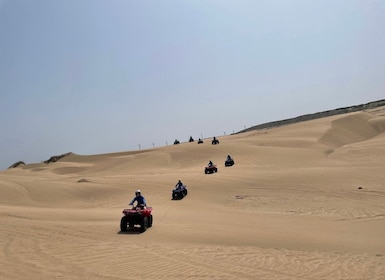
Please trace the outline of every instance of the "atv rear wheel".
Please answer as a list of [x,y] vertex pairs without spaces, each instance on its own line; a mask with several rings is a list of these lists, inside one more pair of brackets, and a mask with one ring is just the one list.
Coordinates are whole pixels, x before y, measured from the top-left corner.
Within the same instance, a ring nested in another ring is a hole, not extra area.
[[151,214],[148,218],[148,227],[152,227],[153,220],[153,216]]
[[172,197],[173,201],[174,200],[178,199],[178,194],[175,192],[173,192]]
[[141,232],[145,232],[147,230],[148,226],[148,219],[147,217],[143,217],[141,221],[141,226],[140,224],[141,228]]
[[124,215],[121,219],[120,226],[121,232],[126,232],[127,230],[127,217],[125,216]]

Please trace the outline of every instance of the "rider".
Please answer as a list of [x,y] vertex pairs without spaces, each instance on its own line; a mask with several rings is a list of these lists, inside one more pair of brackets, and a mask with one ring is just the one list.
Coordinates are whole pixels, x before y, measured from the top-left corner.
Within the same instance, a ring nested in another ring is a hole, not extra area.
[[146,202],[145,198],[141,195],[141,191],[139,190],[138,189],[135,193],[135,197],[133,198],[129,204],[129,205],[133,205],[135,202],[135,201],[137,202],[136,207],[139,207],[144,208],[146,206]]
[[213,162],[210,160],[208,164],[209,167],[213,166]]
[[232,159],[230,155],[227,155],[227,161],[233,160]]
[[181,180],[179,179],[176,185],[175,184],[175,189],[178,190],[182,190],[183,188],[183,184]]

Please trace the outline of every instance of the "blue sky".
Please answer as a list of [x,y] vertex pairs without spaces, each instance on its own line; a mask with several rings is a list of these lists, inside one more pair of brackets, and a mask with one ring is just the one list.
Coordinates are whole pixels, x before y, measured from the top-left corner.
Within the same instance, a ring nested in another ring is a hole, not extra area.
[[169,145],[176,139],[185,142],[191,134],[194,138],[218,136],[238,131],[253,125],[346,106],[361,104],[385,98],[385,0],[355,0],[295,0],[237,1],[215,0],[174,1],[86,0],[0,0],[0,171],[20,160],[29,163],[41,162],[51,156],[69,152],[85,155],[125,151]]

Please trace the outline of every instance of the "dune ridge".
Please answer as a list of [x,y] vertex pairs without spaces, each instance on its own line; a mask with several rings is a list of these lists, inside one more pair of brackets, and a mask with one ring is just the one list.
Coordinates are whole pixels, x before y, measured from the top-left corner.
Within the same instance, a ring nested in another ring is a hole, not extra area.
[[240,131],[237,133],[241,133],[249,131],[254,130],[269,128],[285,125],[306,121],[332,116],[354,112],[360,111],[371,110],[373,111],[374,108],[381,107],[385,105],[385,99],[381,100],[375,101],[364,104],[350,106],[346,107],[338,108],[331,110],[324,111],[311,114],[302,115],[300,116],[283,120],[275,121],[257,125]]
[[[71,153],[52,163],[26,164],[0,172],[0,279],[242,279],[384,279],[385,273],[385,160],[385,105],[360,111],[341,114],[220,137],[220,145],[189,143],[136,151],[86,156]],[[139,187],[154,210],[154,226],[143,233],[135,232],[121,233],[119,227],[121,212]],[[183,200],[171,201],[171,190],[179,178],[187,185],[189,193]],[[218,165],[218,173],[206,175],[203,170],[209,159]],[[234,157],[235,166],[223,167],[227,153]]]
[[[239,131],[233,134],[237,134],[255,130],[266,129],[297,123],[332,116],[354,112],[360,111],[371,110],[374,112],[376,108],[381,107],[385,105],[385,99],[371,102],[364,104],[350,106],[316,113],[303,115],[293,118],[277,121],[270,122],[258,125]],[[64,154],[51,156],[48,160],[42,161],[47,164],[58,161],[67,156],[73,154],[72,151]],[[19,167],[17,166],[25,165],[25,161],[18,161],[7,168],[9,169]],[[141,149],[136,151],[130,151],[130,154],[137,153],[142,153]],[[382,126],[383,120],[379,119],[379,124]],[[116,155],[121,153],[113,153]],[[146,148],[145,152],[148,150]]]

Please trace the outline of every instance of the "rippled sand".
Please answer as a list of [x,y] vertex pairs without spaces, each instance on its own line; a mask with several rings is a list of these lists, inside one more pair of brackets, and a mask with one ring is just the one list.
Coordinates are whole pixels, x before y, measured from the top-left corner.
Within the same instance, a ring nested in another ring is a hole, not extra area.
[[[0,172],[0,279],[207,279],[385,279],[385,106],[371,110],[335,116],[275,128],[219,137],[220,145],[211,145],[210,139],[199,145],[195,142],[137,151],[88,156],[71,154],[54,163],[31,164]],[[154,225],[145,232],[131,231],[122,234],[119,228],[121,213],[139,187],[153,209]],[[171,201],[171,190],[179,178],[187,185],[189,193],[183,200]],[[209,159],[218,165],[218,173],[206,175],[203,171]],[[225,168],[224,161],[228,153],[235,159],[235,166]]]

